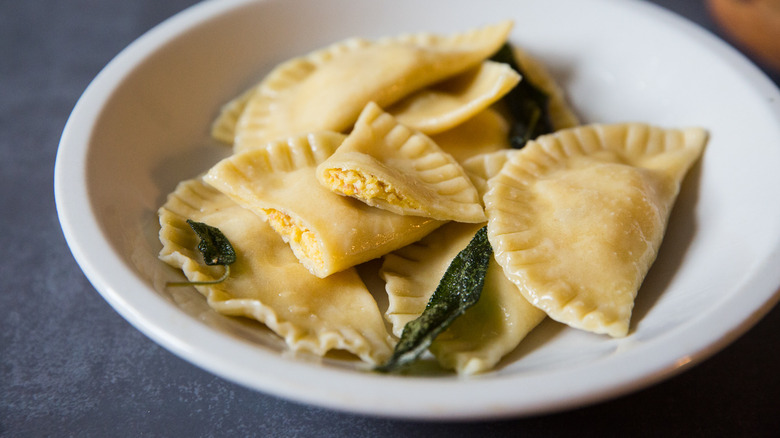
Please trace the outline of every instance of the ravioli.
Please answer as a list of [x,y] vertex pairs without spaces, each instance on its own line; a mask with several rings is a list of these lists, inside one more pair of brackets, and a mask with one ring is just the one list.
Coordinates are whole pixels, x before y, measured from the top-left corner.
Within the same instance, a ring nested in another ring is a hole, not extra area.
[[501,98],[514,87],[521,79],[518,73],[506,64],[489,61],[485,61],[475,68],[439,83],[423,89],[390,106],[387,111],[401,123],[413,129],[428,135],[440,133],[456,126],[471,118]]
[[236,152],[258,147],[269,141],[302,133],[325,130],[343,132],[353,124],[366,104],[371,101],[387,106],[418,90],[474,67],[498,50],[505,41],[512,26],[512,22],[507,21],[452,35],[412,34],[372,42],[361,39],[350,39],[302,57],[293,59],[276,68],[263,80],[249,100],[237,124],[234,148]]
[[[492,369],[504,355],[513,350],[528,333],[545,318],[545,313],[530,304],[520,293],[515,285],[509,281],[495,259],[491,259],[480,299],[451,325],[448,329],[437,337],[430,349],[442,366],[465,375],[480,373]],[[464,248],[484,224],[466,224],[451,222],[438,229],[419,241],[385,256],[379,275],[385,280],[389,304],[385,316],[391,324],[394,335],[400,336],[406,323],[419,317],[453,258]]]
[[206,182],[218,189],[239,204],[266,219],[290,246],[301,263],[313,274],[323,278],[380,256],[419,239],[444,223],[428,218],[404,216],[371,207],[355,199],[337,195],[318,184],[315,174],[316,166],[324,161],[344,139],[344,135],[331,132],[325,132],[298,136],[270,143],[265,147],[234,155],[223,160],[210,169],[204,178]]
[[485,215],[476,190],[459,164],[453,157],[446,153],[428,137],[399,123],[372,101],[365,108],[352,131],[335,153],[317,167],[317,178],[320,184],[336,193],[357,198],[369,205],[402,215],[426,217],[444,221],[449,220],[472,223],[485,222]]
[[706,131],[698,128],[680,130],[660,128],[638,123],[582,126],[540,137],[512,155],[497,176],[487,181],[489,189],[484,198],[488,219],[488,235],[497,259],[509,279],[515,283],[529,302],[546,312],[551,318],[576,328],[617,337],[625,336],[628,332],[633,303],[643,279],[654,261],[665,232],[667,221],[685,174],[702,153],[707,139]]
[[580,122],[574,110],[567,100],[563,89],[546,67],[540,60],[533,56],[527,51],[516,46],[512,46],[514,54],[521,67],[525,76],[525,80],[529,81],[544,92],[548,97],[548,111],[549,119],[554,130],[559,130],[579,126]]
[[387,331],[380,311],[374,299],[354,269],[346,270],[323,279],[313,276],[298,261],[288,246],[260,217],[243,208],[199,179],[181,182],[159,211],[161,251],[159,257],[168,264],[181,269],[190,281],[213,281],[221,276],[224,268],[204,265],[196,248],[198,239],[185,220],[190,219],[219,228],[235,248],[237,257],[226,280],[217,284],[196,286],[214,310],[226,315],[248,317],[261,322],[284,339],[291,350],[307,351],[321,356],[334,349],[349,351],[368,363],[381,363],[392,353],[392,339]]

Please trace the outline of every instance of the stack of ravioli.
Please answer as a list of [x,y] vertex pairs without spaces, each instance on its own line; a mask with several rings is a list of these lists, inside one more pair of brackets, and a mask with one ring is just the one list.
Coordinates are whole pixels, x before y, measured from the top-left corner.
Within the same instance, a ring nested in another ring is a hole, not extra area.
[[[284,338],[290,349],[324,355],[331,350],[346,350],[371,365],[388,359],[405,324],[421,315],[451,260],[486,223],[493,254],[480,300],[434,341],[430,350],[442,366],[466,375],[490,370],[547,316],[573,327],[617,337],[627,335],[634,297],[656,255],[683,177],[703,151],[707,133],[700,129],[664,129],[637,123],[580,126],[559,88],[541,64],[519,50],[515,51],[527,77],[489,58],[506,43],[513,23],[504,22],[452,35],[412,34],[376,40],[350,39],[281,64],[255,86],[226,105],[213,125],[212,136],[233,146],[234,153],[197,178],[181,182],[159,211],[162,260],[181,270],[190,281],[212,281],[222,276],[222,268],[203,265],[188,218],[220,229],[234,247],[237,258],[226,280],[217,284],[195,286],[221,314],[254,318]],[[556,132],[533,140],[522,149],[509,149],[509,123],[500,109],[500,99],[524,79],[532,82],[549,96],[549,117]],[[384,315],[355,267],[381,258],[380,275],[389,298]]]

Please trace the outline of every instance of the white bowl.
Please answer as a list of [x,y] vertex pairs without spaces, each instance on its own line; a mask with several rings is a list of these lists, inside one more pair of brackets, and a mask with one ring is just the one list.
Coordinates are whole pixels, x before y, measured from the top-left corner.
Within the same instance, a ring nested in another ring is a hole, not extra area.
[[[549,412],[608,398],[657,382],[712,354],[749,328],[776,302],[780,275],[780,137],[780,94],[773,84],[734,50],[700,29],[667,12],[643,2],[596,0],[480,0],[397,0],[389,2],[298,0],[275,1],[217,0],[201,3],[154,28],[123,51],[95,78],[77,104],[63,134],[54,172],[57,206],[63,231],[78,263],[97,290],[130,323],[172,352],[222,377],[271,394],[346,411],[404,418],[488,418]],[[546,63],[566,89],[575,108],[586,122],[645,121],[670,127],[696,125],[710,129],[711,140],[701,164],[693,170],[683,188],[660,256],[640,292],[629,337],[612,340],[545,322],[495,371],[471,379],[447,375],[408,377],[361,372],[350,361],[289,354],[281,341],[266,329],[215,314],[194,290],[171,290],[161,287],[173,272],[156,258],[158,250],[156,210],[179,181],[199,174],[229,151],[209,138],[209,127],[220,105],[249,86],[279,62],[351,36],[379,37],[409,31],[450,32],[508,18],[517,21],[510,40],[526,48]]]

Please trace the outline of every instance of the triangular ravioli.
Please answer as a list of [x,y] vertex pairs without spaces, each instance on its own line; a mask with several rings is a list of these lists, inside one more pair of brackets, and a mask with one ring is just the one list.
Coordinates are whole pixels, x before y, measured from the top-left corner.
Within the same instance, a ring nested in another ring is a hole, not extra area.
[[475,68],[416,92],[389,107],[386,111],[394,116],[400,123],[428,135],[440,133],[461,124],[497,101],[518,84],[521,78],[519,74],[506,64],[489,61],[485,61]]
[[291,349],[307,351],[320,355],[334,349],[346,350],[371,363],[382,363],[392,352],[392,342],[376,302],[354,269],[344,271],[324,279],[313,276],[302,266],[282,239],[257,215],[241,207],[213,188],[196,179],[182,182],[159,211],[161,250],[159,258],[182,271],[190,281],[213,281],[222,275],[223,268],[205,266],[197,249],[198,239],[185,220],[189,219],[216,227],[228,238],[236,252],[236,262],[231,265],[230,276],[220,284],[195,286],[207,299],[210,306],[222,314],[248,317],[260,321],[283,338]]
[[204,177],[206,181],[239,204],[266,219],[291,247],[302,264],[316,276],[325,277],[382,255],[419,239],[443,223],[427,218],[398,215],[384,210],[373,208],[357,200],[337,195],[318,184],[315,174],[316,166],[324,161],[345,138],[341,133],[320,133],[293,137],[287,140],[272,142],[265,147],[233,155],[216,164]]
[[258,147],[269,141],[305,132],[325,130],[342,132],[350,128],[368,101],[374,101],[383,106],[388,106],[409,94],[476,66],[499,49],[505,41],[512,26],[511,22],[508,21],[452,35],[412,34],[372,42],[361,39],[351,39],[281,64],[264,79],[250,99],[237,124],[234,148],[237,152]]
[[[480,300],[451,325],[448,329],[436,338],[430,349],[442,366],[466,375],[488,371],[494,367],[504,355],[513,350],[528,333],[544,319],[545,313],[530,304],[519,292],[517,287],[507,279],[501,267],[491,258]],[[386,317],[391,324],[394,333],[399,337],[405,324],[419,316],[423,311],[447,268],[458,252],[464,248],[484,224],[466,224],[451,222],[436,230],[421,240],[385,256],[379,275],[386,281],[389,304]]]
[[352,131],[335,153],[317,168],[317,178],[321,184],[336,193],[357,198],[369,205],[403,215],[427,217],[435,219],[474,223],[485,221],[484,211],[476,190],[457,161],[450,155],[446,153],[428,137],[399,124],[393,117],[371,102],[365,108]]
[[627,335],[635,296],[657,253],[665,232],[667,221],[685,174],[702,153],[707,139],[706,131],[696,128],[681,130],[659,128],[637,123],[583,126],[540,137],[512,155],[499,173],[488,181],[489,191],[484,197],[488,221],[488,237],[508,278],[518,285],[526,298],[554,319],[576,328],[617,337]]

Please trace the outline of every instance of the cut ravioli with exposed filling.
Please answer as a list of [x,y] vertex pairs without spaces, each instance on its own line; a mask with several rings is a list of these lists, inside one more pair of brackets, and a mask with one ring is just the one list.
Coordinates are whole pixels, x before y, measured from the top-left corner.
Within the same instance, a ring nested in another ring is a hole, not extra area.
[[696,128],[680,130],[660,128],[637,123],[583,126],[540,137],[521,150],[512,153],[498,175],[487,181],[489,189],[484,198],[488,224],[488,237],[494,249],[496,258],[510,280],[516,284],[528,301],[543,310],[552,318],[576,328],[617,337],[627,335],[634,301],[638,290],[656,256],[665,232],[667,221],[685,174],[702,153],[707,139],[706,131]]
[[316,167],[332,153],[345,138],[342,134],[329,132],[298,136],[270,143],[265,147],[233,155],[223,160],[210,169],[203,179],[239,204],[266,219],[290,246],[302,264],[316,276],[324,277],[378,257],[419,239],[444,223],[429,218],[404,216],[371,207],[355,199],[338,195],[318,184],[315,174]]
[[266,142],[305,132],[325,130],[343,132],[351,127],[366,104],[372,100],[385,107],[416,91],[477,66],[498,50],[505,41],[512,26],[511,22],[507,21],[452,35],[411,34],[374,41],[351,39],[284,63],[272,71],[259,85],[247,102],[235,128],[234,150],[238,152],[261,146]]
[[317,167],[317,176],[319,183],[336,193],[356,198],[369,205],[402,215],[426,217],[438,220],[454,220],[460,222],[476,223],[485,221],[484,211],[476,190],[459,163],[428,137],[403,125],[373,102],[368,104],[355,125],[354,129],[332,156]]
[[214,281],[222,275],[222,268],[203,265],[201,254],[196,249],[197,237],[185,220],[189,219],[218,228],[231,243],[236,253],[236,261],[231,266],[230,275],[222,283],[195,286],[214,310],[226,315],[248,317],[261,322],[284,339],[290,349],[310,352],[321,356],[334,349],[349,351],[368,363],[381,363],[391,354],[393,342],[385,327],[378,305],[355,270],[346,270],[323,279],[316,277],[300,264],[288,246],[268,224],[252,212],[243,208],[215,189],[198,179],[181,182],[159,211],[161,251],[159,257],[168,264],[181,269],[189,281]]

